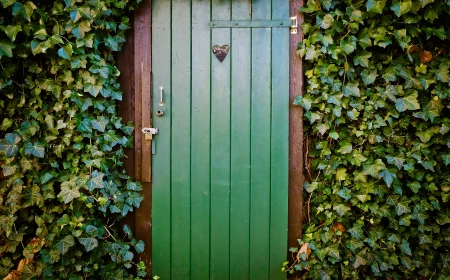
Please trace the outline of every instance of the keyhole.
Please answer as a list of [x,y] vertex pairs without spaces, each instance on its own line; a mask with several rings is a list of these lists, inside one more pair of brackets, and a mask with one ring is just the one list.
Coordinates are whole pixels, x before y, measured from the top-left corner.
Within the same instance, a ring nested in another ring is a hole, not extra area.
[[157,111],[156,109],[156,115],[159,116],[163,116],[164,112],[162,110],[158,109]]

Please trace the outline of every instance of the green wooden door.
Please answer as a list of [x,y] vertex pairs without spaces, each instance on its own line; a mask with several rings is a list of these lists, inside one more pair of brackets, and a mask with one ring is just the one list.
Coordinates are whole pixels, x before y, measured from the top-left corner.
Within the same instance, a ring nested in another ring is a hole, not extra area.
[[[288,135],[289,79],[289,28],[283,27],[289,19],[289,0],[152,0],[152,125],[160,130],[154,139],[152,165],[152,263],[153,275],[159,275],[162,280],[245,279],[286,279],[280,268],[287,255]],[[222,63],[212,53],[214,45],[229,45],[229,51]],[[156,116],[157,110],[162,110],[163,116]],[[161,91],[162,86],[162,107],[160,103]]]

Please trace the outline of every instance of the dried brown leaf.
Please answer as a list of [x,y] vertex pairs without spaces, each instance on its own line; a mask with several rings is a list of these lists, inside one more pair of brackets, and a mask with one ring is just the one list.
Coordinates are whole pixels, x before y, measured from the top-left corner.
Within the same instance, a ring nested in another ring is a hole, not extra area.
[[420,47],[416,45],[411,45],[413,46],[408,47],[407,53],[409,54],[417,51],[421,51],[421,48]]
[[308,258],[311,253],[311,248],[310,250],[309,245],[308,243],[304,243],[301,247],[299,251],[298,252],[296,257],[298,261],[300,261],[300,257],[302,253],[305,253],[306,257],[307,260]]
[[426,63],[431,61],[433,56],[432,57],[432,53],[430,51],[422,50],[420,54],[421,60],[422,63]]
[[342,233],[343,233],[347,230],[346,229],[343,225],[343,224],[339,222],[335,224],[332,229],[335,234],[338,230]]

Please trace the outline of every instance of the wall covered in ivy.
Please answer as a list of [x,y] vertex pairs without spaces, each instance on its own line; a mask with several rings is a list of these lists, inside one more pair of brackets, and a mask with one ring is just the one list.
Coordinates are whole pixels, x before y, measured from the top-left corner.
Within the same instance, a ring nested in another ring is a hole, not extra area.
[[450,1],[438,0],[393,1],[359,0],[308,0],[302,10],[306,19],[302,27],[305,35],[298,51],[305,61],[305,94],[294,101],[305,109],[306,140],[309,144],[305,172],[309,180],[304,184],[306,209],[304,230],[299,249],[291,248],[297,257],[296,263],[285,266],[286,271],[302,270],[304,278],[327,279],[445,279],[450,275],[450,136],[450,89],[449,78],[450,56]]
[[129,227],[123,227],[124,237],[119,232],[119,220],[140,205],[143,198],[139,193],[142,187],[121,171],[124,148],[132,146],[133,123],[124,123],[117,115],[116,102],[121,100],[122,93],[118,81],[119,72],[115,65],[114,55],[125,41],[125,30],[130,29],[129,14],[138,2],[102,0],[26,1],[0,0],[0,242],[0,278],[13,279],[90,279],[133,279],[137,276],[145,276],[144,265],[133,263],[134,253],[143,251],[144,243],[134,239]]

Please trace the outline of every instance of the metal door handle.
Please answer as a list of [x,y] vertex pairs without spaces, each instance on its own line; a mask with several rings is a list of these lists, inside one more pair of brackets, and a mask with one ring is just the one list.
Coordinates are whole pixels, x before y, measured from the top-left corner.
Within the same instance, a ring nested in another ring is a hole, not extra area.
[[159,106],[163,106],[164,105],[163,100],[163,86],[161,86],[159,87],[160,93],[160,101]]

